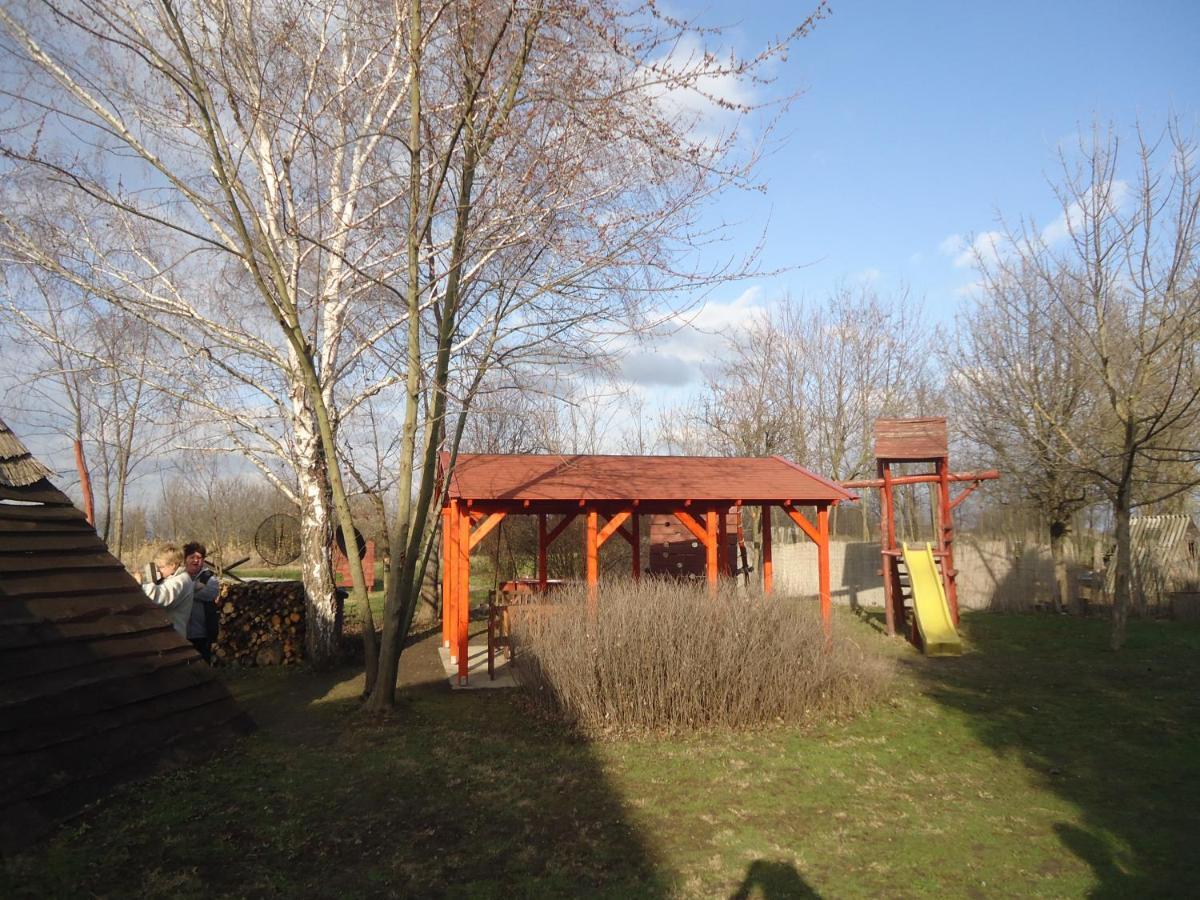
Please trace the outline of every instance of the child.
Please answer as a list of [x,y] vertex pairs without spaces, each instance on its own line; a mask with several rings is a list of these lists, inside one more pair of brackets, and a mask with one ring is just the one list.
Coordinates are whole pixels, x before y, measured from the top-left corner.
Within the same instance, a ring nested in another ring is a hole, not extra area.
[[175,544],[165,544],[160,546],[154,558],[154,565],[158,575],[152,583],[142,583],[143,590],[154,603],[166,609],[172,625],[179,634],[186,638],[188,622],[191,616],[193,604],[193,584],[191,578],[183,567],[184,559],[182,550]]

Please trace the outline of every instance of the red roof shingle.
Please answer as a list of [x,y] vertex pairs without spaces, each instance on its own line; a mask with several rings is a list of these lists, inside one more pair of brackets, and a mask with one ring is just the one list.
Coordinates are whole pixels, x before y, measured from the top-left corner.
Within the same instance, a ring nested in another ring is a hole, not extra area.
[[[506,455],[460,454],[449,485],[450,499],[535,501],[720,500],[751,502],[781,502],[788,499],[797,504],[844,501],[855,497],[838,485],[779,457],[706,457],[582,455]],[[448,466],[449,454],[443,454],[442,467]]]

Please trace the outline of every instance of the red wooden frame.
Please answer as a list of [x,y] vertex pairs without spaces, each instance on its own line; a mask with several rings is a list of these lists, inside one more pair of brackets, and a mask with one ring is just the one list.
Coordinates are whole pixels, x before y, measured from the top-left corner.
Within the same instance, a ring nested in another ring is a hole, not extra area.
[[[671,485],[662,490],[669,498],[628,496],[597,498],[586,496],[544,496],[522,488],[537,481],[530,475],[510,490],[468,495],[444,469],[450,460],[443,456],[443,477],[450,487],[442,512],[443,578],[442,582],[443,640],[457,669],[459,684],[467,683],[469,666],[468,647],[470,553],[508,514],[536,514],[538,539],[537,582],[541,590],[548,586],[548,548],[578,516],[584,519],[585,572],[590,612],[598,614],[599,559],[602,545],[619,533],[632,547],[632,576],[637,579],[641,572],[641,515],[672,514],[705,549],[706,579],[710,593],[717,590],[721,573],[728,570],[726,556],[726,512],[747,502],[761,506],[763,521],[763,592],[768,596],[774,591],[771,553],[771,510],[778,505],[818,547],[819,607],[827,635],[831,626],[829,508],[843,500],[857,499],[844,489],[780,459],[762,460],[711,458],[712,478],[717,483],[739,464],[777,469],[781,481],[791,477],[792,491],[798,482],[809,496],[703,497],[670,498]],[[796,507],[815,506],[818,518],[814,525]],[[662,458],[628,457],[632,466],[644,465],[647,458],[658,463]],[[513,466],[523,458],[487,457]],[[574,467],[586,465],[588,457],[572,457]],[[549,515],[562,517],[550,528]],[[684,458],[695,469],[697,458]],[[543,458],[531,458],[544,466]]]
[[[960,621],[953,550],[954,537],[953,510],[984,481],[998,479],[1000,474],[995,470],[952,474],[949,467],[947,431],[944,418],[920,418],[916,419],[881,419],[876,422],[877,479],[842,482],[847,490],[880,489],[881,524],[880,532],[886,630],[888,635],[896,634],[897,626],[905,620],[904,598],[899,569],[900,548],[896,538],[894,488],[901,485],[936,484],[938,517],[934,556],[941,560],[943,581],[948,606],[955,625]],[[906,475],[893,475],[892,466],[898,463],[933,463],[933,471]],[[957,497],[950,497],[950,483],[971,482]],[[914,620],[911,637],[914,643],[919,643],[920,637]]]

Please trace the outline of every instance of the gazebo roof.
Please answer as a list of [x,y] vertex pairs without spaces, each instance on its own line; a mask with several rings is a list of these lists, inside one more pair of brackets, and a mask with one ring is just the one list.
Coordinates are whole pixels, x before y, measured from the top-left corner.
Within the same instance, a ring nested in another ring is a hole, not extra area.
[[[459,454],[448,487],[448,498],[483,501],[677,501],[786,502],[801,505],[852,500],[855,496],[834,483],[780,457],[705,457],[594,455],[513,455]],[[442,454],[443,470],[449,465],[449,454]]]

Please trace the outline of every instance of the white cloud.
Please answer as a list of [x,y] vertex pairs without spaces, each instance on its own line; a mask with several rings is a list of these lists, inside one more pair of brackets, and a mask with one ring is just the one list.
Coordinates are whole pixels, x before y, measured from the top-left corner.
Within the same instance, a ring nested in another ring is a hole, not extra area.
[[681,387],[698,380],[702,374],[702,366],[720,358],[729,336],[759,321],[765,312],[762,288],[752,286],[730,301],[711,300],[688,314],[672,317],[658,327],[657,335],[645,340],[640,346],[629,348],[621,361],[621,374],[626,383],[662,387]]
[[882,277],[883,273],[879,269],[871,267],[863,270],[852,275],[850,280],[858,285],[867,286],[877,283]]
[[[1082,202],[1076,200],[1063,210],[1055,221],[1045,227],[1041,232],[1041,238],[1048,246],[1066,238],[1073,232],[1082,226],[1088,214]],[[1128,182],[1121,180],[1113,180],[1106,198],[1094,193],[1087,201],[1092,208],[1090,213],[1093,217],[1098,213],[1103,215],[1105,206],[1110,211],[1120,210],[1127,205],[1130,197],[1130,188]]]
[[[694,138],[704,141],[713,141],[735,124],[740,110],[753,105],[756,100],[749,80],[731,73],[701,74],[721,67],[718,63],[719,55],[708,52],[694,35],[676,44],[667,54],[652,61],[642,70],[648,93],[667,114],[681,116],[688,124]],[[664,79],[673,82],[665,85],[660,83]]]
[[939,244],[938,249],[941,254],[953,257],[959,255],[968,244],[961,234],[956,233],[948,236]]
[[977,261],[985,265],[993,264],[998,259],[1001,247],[1006,239],[1004,233],[997,231],[986,231],[976,235],[972,243],[968,246],[964,246],[954,258],[953,265],[957,268],[969,268],[974,266]]
[[958,287],[954,290],[954,295],[959,298],[972,299],[977,299],[983,296],[986,286],[984,282],[980,281],[973,281]]

